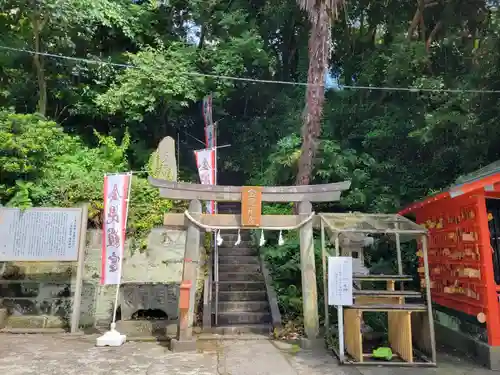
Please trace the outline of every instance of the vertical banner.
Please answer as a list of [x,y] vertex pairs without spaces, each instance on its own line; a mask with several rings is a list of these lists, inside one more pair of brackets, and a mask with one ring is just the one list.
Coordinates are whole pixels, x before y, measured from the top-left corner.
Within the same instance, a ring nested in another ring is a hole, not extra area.
[[[206,149],[194,151],[195,154],[197,167],[199,172],[200,180],[201,184],[213,185],[215,182],[215,149]],[[215,213],[215,202],[207,202],[207,212],[211,214]]]
[[[212,112],[212,95],[210,94],[203,99],[202,110],[204,120],[205,124],[205,127],[211,126],[213,125]],[[208,140],[205,141],[208,143]]]
[[206,147],[209,148],[215,148],[216,146],[216,133],[215,135],[216,128],[216,124],[212,124],[212,125],[205,126],[205,133]]
[[120,284],[121,278],[122,261],[124,250],[129,197],[130,191],[131,174],[121,174],[104,176],[104,214],[103,225],[102,248],[102,260],[101,285],[116,285]]
[[[204,130],[205,132],[205,142],[207,149],[211,149],[212,153],[210,156],[212,171],[210,179],[210,184],[216,184],[216,156],[216,125],[213,121],[212,112],[212,93],[203,99],[203,105],[202,109],[205,126]],[[216,214],[215,202],[211,201],[206,203],[207,212],[211,214]],[[200,175],[202,179],[200,165],[198,162],[198,153],[197,156],[197,162]],[[202,150],[199,152],[204,152],[208,150]],[[204,184],[203,178],[201,184]]]

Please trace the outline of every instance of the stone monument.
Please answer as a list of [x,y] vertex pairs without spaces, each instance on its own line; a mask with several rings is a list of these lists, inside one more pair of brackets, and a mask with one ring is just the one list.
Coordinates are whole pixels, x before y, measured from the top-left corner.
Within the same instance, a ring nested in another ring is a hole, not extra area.
[[177,165],[175,149],[175,142],[173,138],[168,136],[161,140],[156,150],[152,154],[150,158],[149,168],[149,172],[152,177],[169,181],[177,181]]

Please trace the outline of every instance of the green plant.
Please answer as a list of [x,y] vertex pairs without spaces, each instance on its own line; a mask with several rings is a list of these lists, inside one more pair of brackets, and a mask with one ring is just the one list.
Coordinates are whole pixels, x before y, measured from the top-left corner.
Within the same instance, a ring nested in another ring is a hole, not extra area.
[[[128,169],[127,154],[130,144],[130,137],[127,131],[119,144],[114,137],[102,135],[94,131],[98,144],[92,148],[84,145],[79,138],[65,133],[55,122],[49,121],[38,115],[22,115],[7,111],[0,111],[0,187],[0,202],[8,206],[25,208],[35,206],[48,206],[73,207],[84,202],[88,203],[89,221],[92,227],[100,227],[103,207],[103,178],[106,173],[124,172]],[[144,250],[147,246],[147,236],[153,227],[163,223],[163,215],[172,209],[172,202],[166,199],[160,198],[158,189],[152,187],[145,178],[133,176],[130,196],[128,222],[128,237],[132,240],[131,249]]]
[[142,252],[148,248],[147,237],[153,228],[163,224],[164,214],[170,211],[172,207],[172,201],[160,197],[158,189],[152,187],[146,179],[134,177],[133,176],[129,207],[128,227],[128,234],[131,241],[130,248],[133,253],[136,249]]
[[[303,303],[302,294],[302,282],[301,271],[299,231],[291,231],[284,235],[285,239],[284,245],[280,246],[277,245],[277,233],[266,232],[267,245],[260,249],[264,256],[270,271],[275,289],[277,294],[280,310],[285,320],[302,320],[302,314]],[[323,295],[322,274],[321,249],[319,239],[315,239],[315,252],[317,283],[318,301],[318,306],[323,306],[324,297]],[[323,316],[323,310],[321,307],[319,312],[321,317]]]

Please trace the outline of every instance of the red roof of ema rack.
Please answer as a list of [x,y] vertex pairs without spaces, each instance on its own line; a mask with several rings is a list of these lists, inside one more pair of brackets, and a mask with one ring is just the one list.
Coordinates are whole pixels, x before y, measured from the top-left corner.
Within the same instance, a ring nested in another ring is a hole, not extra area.
[[497,167],[496,170],[493,174],[480,173],[481,170],[475,173],[476,177],[467,179],[461,184],[453,186],[448,190],[429,197],[422,201],[411,204],[397,213],[401,215],[406,215],[427,205],[434,202],[446,199],[451,199],[458,196],[471,193],[477,190],[491,191],[495,191],[496,187],[495,185],[500,184],[500,172]]

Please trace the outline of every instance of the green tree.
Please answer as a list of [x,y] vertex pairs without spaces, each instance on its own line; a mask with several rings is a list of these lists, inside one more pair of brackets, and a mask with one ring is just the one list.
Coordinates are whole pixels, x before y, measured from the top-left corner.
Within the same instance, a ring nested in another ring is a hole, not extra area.
[[302,130],[302,145],[298,171],[296,181],[297,185],[308,185],[313,172],[313,165],[316,154],[318,141],[321,130],[321,125],[324,97],[324,92],[325,72],[328,68],[328,58],[330,53],[331,39],[331,19],[336,19],[345,0],[297,0],[298,5],[307,12],[311,27],[309,41],[309,54],[308,85],[306,93],[306,106],[304,112],[304,124]]
[[43,53],[72,52],[78,50],[76,43],[88,40],[97,30],[99,26],[117,27],[128,36],[133,36],[132,17],[128,10],[130,6],[128,2],[124,0],[115,1],[77,0],[46,0],[42,1],[14,0],[0,0],[0,7],[3,11],[3,21],[9,25],[12,33],[17,35],[11,38],[15,46],[28,49],[33,51],[32,59],[38,90],[36,110],[42,115],[46,115],[48,106],[48,89],[47,60]]

